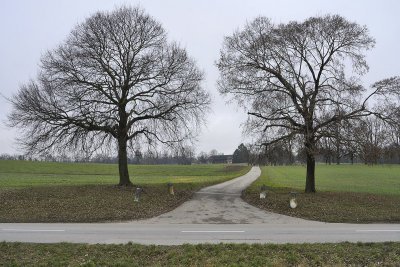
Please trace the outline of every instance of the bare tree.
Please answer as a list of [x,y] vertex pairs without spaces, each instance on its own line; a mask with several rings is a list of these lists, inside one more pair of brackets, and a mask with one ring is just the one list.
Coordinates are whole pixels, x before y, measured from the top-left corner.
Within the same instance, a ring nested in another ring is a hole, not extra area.
[[365,119],[360,120],[357,126],[357,130],[356,141],[359,147],[359,156],[365,163],[370,165],[377,164],[383,159],[383,154],[385,146],[389,144],[389,140],[390,130],[382,121],[374,117],[364,118]]
[[334,152],[332,146],[333,145],[330,139],[325,137],[319,140],[318,147],[318,154],[322,156],[325,163],[330,165],[332,163],[333,155],[334,157]]
[[13,110],[9,117],[10,125],[21,129],[22,134],[21,142],[27,150],[33,151],[77,149],[92,151],[105,146],[118,147],[120,185],[131,185],[127,165],[127,146],[136,144],[157,143],[173,144],[192,138],[201,123],[210,103],[209,94],[200,87],[204,75],[185,51],[176,44],[167,42],[165,32],[161,25],[139,8],[123,7],[111,12],[98,12],[74,28],[65,42],[55,49],[48,52],[42,57],[38,79],[22,86],[12,100]]
[[[398,78],[385,80],[389,84],[379,83],[375,84],[372,93],[363,98],[368,91],[359,84],[359,77],[369,69],[363,52],[370,49],[375,45],[374,39],[370,36],[366,27],[350,22],[338,15],[328,15],[320,17],[312,17],[302,22],[274,25],[268,18],[260,17],[247,24],[243,30],[238,30],[231,36],[225,38],[217,65],[220,71],[219,90],[222,94],[231,94],[233,98],[248,111],[249,117],[246,123],[246,133],[259,136],[259,145],[268,146],[297,135],[302,136],[306,153],[307,168],[305,192],[310,193],[315,192],[315,155],[317,151],[316,145],[320,138],[333,135],[329,130],[331,125],[341,121],[354,119],[374,114],[383,117],[379,110],[368,106],[368,101],[374,96],[387,96],[392,93],[398,93]],[[354,76],[346,78],[345,69],[352,69]]]
[[351,159],[351,155],[355,153],[354,148],[356,142],[354,132],[354,122],[350,123],[342,120],[332,124],[325,130],[331,134],[320,138],[318,143],[318,147],[319,153],[323,155],[325,162],[331,164],[332,160],[335,159],[336,164],[339,165],[342,158],[348,155]]
[[220,154],[216,149],[212,149],[209,153],[208,155],[211,156],[215,156]]

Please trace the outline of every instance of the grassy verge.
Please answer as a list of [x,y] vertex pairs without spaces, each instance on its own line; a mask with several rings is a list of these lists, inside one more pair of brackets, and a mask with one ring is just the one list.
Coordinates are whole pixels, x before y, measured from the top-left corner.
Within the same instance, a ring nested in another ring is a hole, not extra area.
[[[138,175],[132,179],[137,186],[128,188],[115,186],[118,180],[116,165],[60,163],[9,161],[0,161],[0,222],[94,222],[119,221],[150,218],[172,210],[190,198],[194,192],[202,187],[227,180],[245,174],[250,168],[246,166],[206,165],[182,166],[130,166],[131,171]],[[136,187],[142,188],[141,201],[134,202]],[[174,182],[174,195],[169,194],[167,188],[167,182]]]
[[171,210],[190,198],[195,191],[202,185],[198,184],[179,184],[175,185],[175,195],[169,195],[165,184],[142,185],[141,188],[143,189],[139,203],[134,201],[136,187],[121,187],[110,185],[63,186],[43,187],[35,187],[0,191],[0,222],[17,222],[21,223],[36,222],[97,222],[130,220],[147,218],[156,216]]
[[400,196],[380,195],[356,193],[325,192],[321,191],[314,194],[306,194],[302,192],[297,192],[297,198],[298,206],[294,209],[290,208],[289,203],[289,193],[297,190],[283,187],[267,187],[267,197],[264,199],[259,199],[260,187],[253,184],[245,192],[242,197],[247,202],[262,209],[295,217],[326,222],[349,223],[400,223],[400,210],[399,206],[400,200]]
[[[327,222],[354,223],[400,223],[400,192],[397,187],[394,191],[393,188],[387,189],[385,184],[380,186],[378,182],[371,184],[367,186],[369,179],[365,178],[362,185],[358,186],[356,182],[352,187],[348,185],[352,179],[349,175],[338,179],[332,171],[330,176],[317,176],[316,179],[317,184],[324,184],[323,188],[331,191],[322,191],[317,189],[317,193],[313,194],[304,194],[302,188],[296,187],[297,178],[290,179],[290,177],[295,177],[301,167],[295,166],[286,166],[284,167],[262,167],[262,174],[259,179],[246,189],[242,197],[245,201],[262,209],[295,217]],[[341,168],[350,170],[350,175],[355,175],[354,173],[364,173],[371,167],[365,166],[352,166],[348,165]],[[297,192],[298,207],[294,209],[289,208],[289,193],[294,191]],[[267,196],[264,200],[259,198],[260,188],[262,184],[267,184]],[[379,180],[384,179],[382,172],[389,172],[385,168],[379,167],[374,172],[380,171],[374,179]],[[277,184],[278,181],[286,186],[288,184],[294,187],[288,187]],[[366,191],[375,191],[375,193],[363,193]],[[329,173],[326,169],[328,166],[323,166],[325,172]],[[357,174],[355,180],[361,178]],[[340,191],[344,186],[347,190]],[[332,166],[337,171],[338,167]],[[338,176],[342,175],[339,170]],[[328,185],[334,184],[333,188]],[[287,177],[281,179],[278,177]],[[305,179],[303,176],[303,184]],[[320,164],[317,169],[321,167]]]
[[119,245],[90,245],[61,243],[57,244],[36,244],[8,243],[2,242],[0,246],[0,264],[8,266],[76,266],[80,265],[87,266],[221,266],[225,265],[234,266],[347,266],[398,266],[400,262],[400,243],[356,243],[320,244],[290,244],[280,245],[268,244],[264,245],[228,244],[213,245],[209,244],[173,246],[146,246],[133,244]]

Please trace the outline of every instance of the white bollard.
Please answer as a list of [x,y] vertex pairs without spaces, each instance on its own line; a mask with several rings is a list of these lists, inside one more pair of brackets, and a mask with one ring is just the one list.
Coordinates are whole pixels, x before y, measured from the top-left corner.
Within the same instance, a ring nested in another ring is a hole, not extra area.
[[290,206],[293,210],[294,209],[296,208],[298,204],[297,205],[296,194],[295,192],[291,192],[290,195]]

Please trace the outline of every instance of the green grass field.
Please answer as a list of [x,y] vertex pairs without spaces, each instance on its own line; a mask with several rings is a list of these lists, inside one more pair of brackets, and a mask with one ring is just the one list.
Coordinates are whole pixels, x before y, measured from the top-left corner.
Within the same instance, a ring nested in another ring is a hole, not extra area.
[[[205,186],[224,181],[241,175],[247,172],[250,167],[243,165],[151,165],[145,166],[130,165],[129,169],[132,182],[142,189],[141,202],[133,202],[136,187],[126,187],[114,186],[119,183],[118,166],[109,164],[91,164],[44,162],[10,161],[0,160],[0,218],[0,222],[89,222],[122,221],[153,217],[169,211],[191,198],[194,192]],[[174,183],[174,195],[169,194],[167,188],[168,181]]]
[[[18,161],[0,160],[0,187],[50,186],[63,185],[107,184],[117,184],[119,181],[118,170],[118,166],[114,164],[76,163],[40,162]],[[208,165],[129,165],[129,170],[131,181],[135,184],[157,184],[170,182],[177,183],[205,183],[222,181],[239,176],[247,172],[248,168],[237,170],[226,169],[226,165],[221,164],[217,165],[210,164]]]
[[[268,166],[262,167],[262,175],[251,186],[246,189],[243,199],[253,205],[266,210],[295,217],[327,222],[350,223],[396,223],[400,222],[400,177],[400,165],[386,165],[370,166],[358,164],[354,165],[345,164],[337,165],[329,165],[317,164],[316,169],[316,194],[304,194],[306,170],[305,166]],[[288,206],[289,194],[293,191],[297,192],[298,208],[292,209]],[[260,188],[263,184],[267,185],[267,196],[264,200],[259,198]]]
[[[350,164],[333,165],[317,164],[316,169],[316,191],[353,192],[377,194],[400,195],[400,165],[383,165],[369,166],[361,164],[350,165]],[[257,180],[257,185],[265,184],[271,186],[295,188],[299,190],[304,190],[305,184],[306,170],[306,166],[266,166],[262,168],[262,176]]]

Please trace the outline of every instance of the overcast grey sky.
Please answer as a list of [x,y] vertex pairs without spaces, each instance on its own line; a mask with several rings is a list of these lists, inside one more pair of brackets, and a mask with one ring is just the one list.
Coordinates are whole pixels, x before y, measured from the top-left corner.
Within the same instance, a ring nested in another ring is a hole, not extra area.
[[[340,14],[349,20],[368,26],[371,34],[376,40],[376,47],[367,53],[370,70],[363,79],[366,86],[380,79],[400,74],[400,1],[394,0],[369,1],[329,0],[302,1],[236,0],[205,0],[201,1],[177,0],[116,1],[104,0],[0,0],[0,93],[9,98],[16,93],[20,85],[36,77],[40,57],[46,50],[54,48],[65,39],[73,27],[98,10],[111,10],[120,5],[138,5],[162,24],[168,33],[169,38],[180,43],[197,62],[200,68],[204,70],[206,77],[203,85],[213,95],[213,111],[208,117],[208,123],[199,137],[197,152],[203,151],[208,152],[213,148],[230,155],[244,139],[241,133],[240,125],[246,118],[245,112],[232,105],[225,105],[225,99],[219,96],[216,87],[218,72],[215,65],[224,36],[232,34],[234,30],[243,27],[245,23],[260,15],[268,17],[277,23],[295,20],[303,20],[311,16],[328,14]],[[4,123],[11,106],[0,96],[0,153],[20,153],[14,142],[15,131],[6,127]]]

